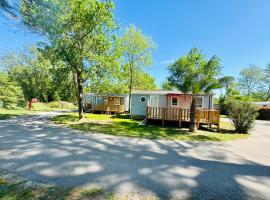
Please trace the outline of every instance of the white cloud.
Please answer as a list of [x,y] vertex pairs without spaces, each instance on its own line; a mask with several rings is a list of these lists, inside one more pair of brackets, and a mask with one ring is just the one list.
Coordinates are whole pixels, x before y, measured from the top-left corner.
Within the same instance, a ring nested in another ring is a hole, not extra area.
[[160,64],[164,65],[168,65],[173,63],[175,60],[176,59],[172,59],[170,60],[165,60],[160,62]]

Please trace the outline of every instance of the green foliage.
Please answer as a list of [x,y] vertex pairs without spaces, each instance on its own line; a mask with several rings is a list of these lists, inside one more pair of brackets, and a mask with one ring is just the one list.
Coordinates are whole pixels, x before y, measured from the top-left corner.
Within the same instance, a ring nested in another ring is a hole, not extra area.
[[227,115],[227,109],[226,100],[230,98],[236,99],[243,98],[247,98],[245,97],[240,95],[240,93],[238,89],[238,84],[237,84],[233,82],[229,83],[231,84],[227,84],[226,89],[226,93],[225,95],[221,95],[218,99],[218,103],[220,111],[221,114],[226,115]]
[[239,99],[235,98],[231,98],[226,101],[228,112],[228,116],[231,120],[236,130],[236,132],[241,133],[248,133],[248,132],[254,125],[255,120],[258,114],[257,111],[256,107],[251,103],[253,102],[246,100],[248,99],[243,99],[242,97]]
[[263,108],[259,108],[258,112],[259,114],[257,119],[262,120],[270,120],[270,108],[268,107],[261,107]]
[[[152,53],[156,46],[155,45],[151,38],[144,36],[142,32],[135,27],[134,25],[130,25],[126,30],[122,38],[118,38],[116,45],[120,55],[122,55],[120,60],[122,68],[121,71],[122,77],[125,77],[126,83],[129,87],[129,94],[135,87],[142,87],[143,84],[140,83],[141,80],[146,80],[147,83],[152,82],[153,84],[153,80],[151,80],[150,76],[142,72],[142,68],[151,64],[152,64]],[[146,89],[153,88],[151,83],[151,87]]]
[[24,96],[26,100],[30,100],[33,98],[37,98],[42,101],[47,101],[48,96],[47,95],[51,92],[52,82],[50,71],[51,66],[49,61],[43,58],[35,47],[31,47],[26,50],[24,54],[14,55],[14,59],[17,59],[18,65],[13,66],[9,69],[9,73],[10,77],[20,85],[23,90]]
[[4,107],[10,107],[14,106],[23,105],[24,99],[22,90],[20,86],[18,86],[16,82],[12,81],[8,75],[6,73],[0,72],[0,101],[2,101]]
[[89,76],[89,69],[94,66],[99,67],[102,69],[114,66],[114,56],[111,55],[111,51],[112,47],[111,42],[112,41],[111,32],[115,27],[113,16],[113,12],[114,4],[109,0],[100,1],[98,0],[80,0],[76,1],[70,0],[65,0],[61,1],[55,0],[43,0],[38,3],[28,4],[23,0],[22,3],[21,12],[24,24],[43,35],[48,42],[44,46],[44,51],[53,56],[58,60],[61,60],[64,65],[69,72],[73,73],[74,81],[76,84],[76,96],[78,101],[79,113],[79,117],[82,118],[82,106],[83,84],[89,78],[93,78]]
[[[169,68],[169,75],[168,80],[170,84],[174,86],[181,91],[185,93],[200,94],[198,93],[204,92],[208,93],[213,89],[220,88],[220,83],[217,77],[220,73],[221,67],[219,59],[215,55],[209,60],[206,59],[204,54],[197,49],[198,48],[193,48],[188,54],[181,57],[173,64]],[[193,95],[190,111],[190,131],[195,132],[196,109],[195,100],[194,95]]]
[[174,88],[172,84],[170,82],[166,81],[167,82],[162,83],[161,88],[163,90],[173,90]]
[[251,95],[254,91],[258,90],[258,88],[262,86],[262,80],[263,78],[262,69],[255,65],[251,65],[250,67],[243,69],[240,73],[241,78],[240,76],[239,82],[244,94],[248,95],[246,96],[251,96]]
[[220,73],[221,69],[220,61],[218,57],[214,56],[209,60],[206,60],[205,55],[196,48],[193,48],[188,54],[181,57],[173,64],[169,68],[169,77],[168,79],[170,83],[176,87],[181,91],[186,93],[190,92],[196,94],[203,92],[208,92],[212,89],[221,87],[217,78]]

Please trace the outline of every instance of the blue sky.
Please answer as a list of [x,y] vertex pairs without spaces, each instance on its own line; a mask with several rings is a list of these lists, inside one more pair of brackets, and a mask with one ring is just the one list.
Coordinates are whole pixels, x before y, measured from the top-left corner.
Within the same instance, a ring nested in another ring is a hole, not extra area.
[[[216,55],[220,58],[223,66],[223,75],[239,76],[238,75],[242,68],[246,67],[250,64],[255,64],[264,67],[270,60],[270,1],[268,0],[178,0],[114,0],[116,7],[115,12],[116,20],[121,24],[123,28],[132,23],[142,30],[145,35],[152,37],[158,47],[154,54],[154,65],[146,69],[157,79],[157,84],[166,80],[168,63],[184,54],[192,48],[197,47],[202,50],[209,57]],[[11,31],[9,27],[0,20],[0,53],[10,50],[17,50],[24,46],[33,44],[40,39],[37,36]]]

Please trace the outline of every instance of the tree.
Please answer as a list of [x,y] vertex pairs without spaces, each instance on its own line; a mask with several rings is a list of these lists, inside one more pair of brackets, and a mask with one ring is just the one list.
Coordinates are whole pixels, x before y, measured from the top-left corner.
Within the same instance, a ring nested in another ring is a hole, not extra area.
[[[124,72],[118,72],[117,76],[112,77],[112,73],[107,72],[109,73],[103,73],[98,76],[96,76],[89,81],[87,83],[86,91],[88,92],[102,94],[124,94],[129,92],[129,79],[127,79]],[[134,72],[134,76],[133,89],[149,90],[153,90],[157,89],[157,87],[155,83],[155,79],[149,74],[145,72],[141,71],[139,71],[135,73]]]
[[144,36],[142,32],[135,27],[134,25],[130,25],[126,30],[123,37],[119,38],[118,43],[118,48],[119,48],[122,55],[123,55],[121,60],[123,71],[126,72],[129,80],[129,92],[130,98],[129,102],[131,99],[131,92],[134,86],[134,83],[135,79],[134,74],[142,69],[143,67],[148,66],[152,63],[152,55],[154,48],[155,50],[155,45],[151,38]]
[[0,14],[1,12],[3,13],[11,16],[14,17],[17,15],[17,5],[14,5],[14,2],[11,3],[10,1],[6,0],[0,0]]
[[163,91],[164,90],[173,90],[174,88],[171,84],[170,82],[166,81],[167,82],[162,83],[161,87]]
[[206,59],[204,54],[197,49],[198,48],[194,48],[185,55],[181,57],[173,64],[169,68],[169,74],[168,81],[178,89],[185,93],[192,93],[192,101],[190,111],[190,126],[189,128],[190,132],[194,132],[196,127],[195,125],[196,121],[196,110],[195,97],[200,93],[204,92],[208,93],[213,89],[219,88],[220,86],[217,76],[220,74],[221,68],[220,61],[218,57],[214,56],[209,60]]
[[263,81],[265,86],[265,100],[268,101],[270,100],[270,65],[269,63],[264,71]]
[[9,74],[3,73],[5,72],[0,72],[0,101],[2,101],[4,107],[9,107],[15,105],[21,105],[24,100],[22,90],[20,86],[18,86],[16,82],[12,81],[8,75]]
[[252,94],[252,93],[258,89],[258,86],[261,86],[262,77],[262,70],[258,67],[256,65],[252,65],[247,68],[243,69],[240,73],[240,75],[239,82],[241,87],[244,91],[244,92],[249,98]]
[[23,23],[32,30],[39,33],[44,36],[47,43],[43,44],[44,50],[52,52],[59,59],[66,64],[66,69],[73,73],[76,86],[79,115],[79,118],[83,118],[82,106],[83,86],[84,82],[90,77],[86,76],[90,68],[94,66],[108,66],[111,62],[111,57],[108,55],[111,48],[111,32],[115,27],[112,11],[114,7],[113,3],[109,0],[100,1],[98,0],[79,0],[75,1],[71,0],[65,0],[61,1],[55,0],[42,0],[38,3],[28,4],[26,0],[22,0],[22,4],[21,11]]

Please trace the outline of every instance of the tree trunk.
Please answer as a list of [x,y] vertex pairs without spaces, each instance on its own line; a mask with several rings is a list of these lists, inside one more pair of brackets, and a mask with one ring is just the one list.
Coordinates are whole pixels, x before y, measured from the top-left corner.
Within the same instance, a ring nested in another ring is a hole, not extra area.
[[196,127],[196,120],[197,114],[195,101],[195,97],[193,94],[192,99],[192,101],[190,109],[190,124],[189,131],[193,133],[196,132],[197,128]]
[[133,81],[133,71],[131,68],[130,73],[130,78],[129,93],[129,114],[131,114],[131,96]]
[[82,119],[83,117],[83,104],[82,100],[83,96],[83,85],[82,85],[83,83],[82,74],[81,70],[77,70],[76,72],[77,78],[77,97],[78,105],[79,119]]
[[29,100],[28,103],[28,110],[31,111],[32,107],[32,100]]

